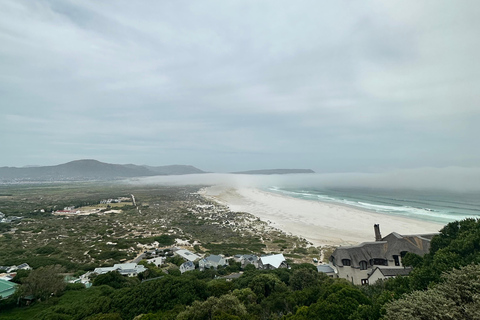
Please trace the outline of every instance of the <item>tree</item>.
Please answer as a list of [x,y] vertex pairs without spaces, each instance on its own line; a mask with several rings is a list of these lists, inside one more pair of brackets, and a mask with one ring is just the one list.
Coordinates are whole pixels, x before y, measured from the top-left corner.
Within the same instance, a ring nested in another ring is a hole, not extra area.
[[313,286],[317,284],[318,276],[318,272],[319,271],[310,269],[304,268],[299,269],[295,270],[290,278],[290,285],[293,290],[302,290],[308,287],[309,287]]
[[24,296],[32,295],[41,300],[45,300],[53,295],[57,295],[65,289],[66,285],[64,277],[60,274],[66,270],[61,265],[54,265],[39,268],[31,271],[29,275],[26,278],[22,279],[22,284],[20,290],[21,294]]
[[95,286],[108,285],[113,288],[118,289],[128,286],[129,281],[117,271],[112,271],[104,274],[98,275],[93,281],[93,286]]
[[285,285],[276,275],[268,273],[263,273],[265,274],[260,274],[255,276],[249,285],[250,289],[256,294],[258,298],[262,299],[267,297],[275,291],[280,289],[286,287]]
[[385,319],[390,320],[441,319],[480,319],[480,265],[474,264],[455,270],[442,276],[443,283],[441,283],[432,288],[425,291],[415,291],[401,299],[386,304],[386,315]]
[[220,319],[239,319],[247,315],[246,307],[241,303],[237,297],[231,294],[227,294],[220,297],[221,298],[213,297],[209,297],[205,302],[196,301],[183,312],[180,313],[177,318],[179,320],[187,320]]

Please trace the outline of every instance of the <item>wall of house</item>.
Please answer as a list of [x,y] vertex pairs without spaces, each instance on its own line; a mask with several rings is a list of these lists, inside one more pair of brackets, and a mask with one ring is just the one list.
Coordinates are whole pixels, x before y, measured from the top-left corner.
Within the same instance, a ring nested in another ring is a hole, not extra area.
[[369,284],[373,284],[377,281],[381,279],[385,279],[385,276],[381,273],[379,269],[376,269],[372,274],[369,279]]
[[337,266],[336,268],[338,271],[338,277],[341,278],[346,279],[356,285],[361,285],[362,283],[362,279],[368,279],[368,275],[372,270],[372,268],[368,268],[365,270],[361,270],[358,268],[354,268],[350,266]]

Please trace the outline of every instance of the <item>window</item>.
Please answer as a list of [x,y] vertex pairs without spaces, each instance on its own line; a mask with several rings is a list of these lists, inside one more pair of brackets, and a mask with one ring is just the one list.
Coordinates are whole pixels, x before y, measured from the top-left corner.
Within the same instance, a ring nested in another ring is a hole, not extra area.
[[349,259],[342,259],[342,262],[343,266],[351,266],[351,260]]
[[387,260],[383,259],[380,259],[376,258],[377,259],[372,259],[371,262],[372,265],[388,265]]
[[395,261],[395,266],[400,266],[399,256],[397,255],[393,255],[394,263]]
[[360,261],[359,266],[360,266],[360,270],[366,270],[367,268],[367,262],[365,261]]
[[361,279],[361,284],[363,285],[367,285],[368,283],[368,279]]

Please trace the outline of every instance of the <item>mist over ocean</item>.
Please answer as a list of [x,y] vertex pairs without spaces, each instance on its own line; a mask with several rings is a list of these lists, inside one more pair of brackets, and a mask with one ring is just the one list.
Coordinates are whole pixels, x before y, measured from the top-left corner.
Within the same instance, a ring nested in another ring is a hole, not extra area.
[[268,191],[301,199],[335,203],[336,204],[347,205],[358,208],[385,214],[401,216],[442,223],[446,223],[467,218],[480,218],[480,198],[478,193],[470,192],[457,192],[438,190],[383,189],[359,188],[285,188],[272,186],[264,189]]
[[448,168],[428,168],[396,170],[380,173],[330,173],[275,175],[251,175],[216,173],[179,176],[160,176],[141,178],[130,182],[144,184],[166,184],[183,185],[187,184],[212,185],[222,185],[234,188],[254,187],[271,192],[301,199],[336,203],[385,214],[401,216],[436,222],[444,224],[469,217],[480,218],[480,168],[446,167]]

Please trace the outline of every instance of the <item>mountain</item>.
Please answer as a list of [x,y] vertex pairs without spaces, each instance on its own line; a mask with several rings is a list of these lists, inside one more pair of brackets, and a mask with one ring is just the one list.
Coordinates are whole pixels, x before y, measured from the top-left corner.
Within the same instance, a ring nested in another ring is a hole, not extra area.
[[146,168],[151,171],[155,172],[160,175],[175,175],[196,174],[205,173],[205,171],[203,171],[193,166],[189,165],[177,165],[159,166],[153,167],[155,166],[147,166],[145,165],[141,167]]
[[289,174],[310,173],[315,173],[313,170],[309,169],[266,169],[262,170],[252,170],[248,171],[232,172],[235,174],[243,174],[258,175],[262,175],[283,174]]
[[161,175],[173,175],[195,173],[203,173],[203,171],[192,166],[175,165],[171,166],[154,167],[131,165],[125,165],[104,163],[96,160],[86,159],[88,160],[79,160],[73,161],[63,164],[52,166],[15,168],[17,167],[0,167],[0,181],[8,182],[9,181],[74,181],[97,180],[112,180],[133,177],[139,177]]

